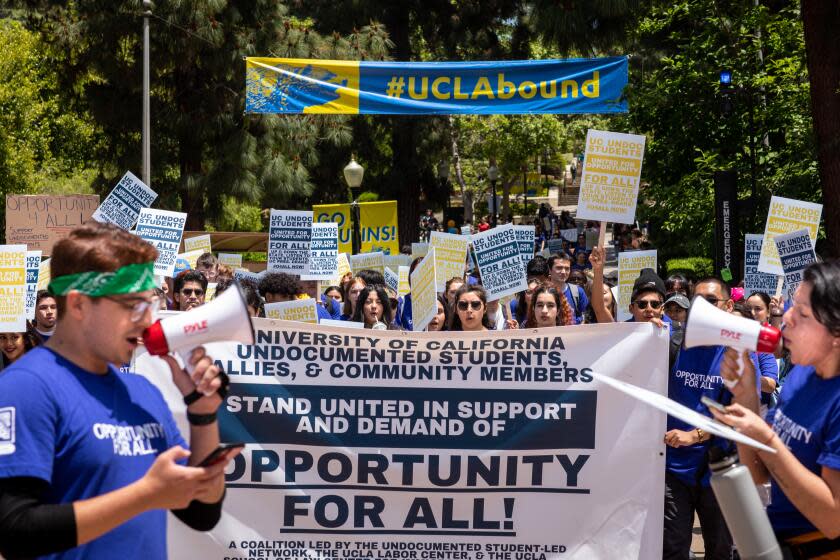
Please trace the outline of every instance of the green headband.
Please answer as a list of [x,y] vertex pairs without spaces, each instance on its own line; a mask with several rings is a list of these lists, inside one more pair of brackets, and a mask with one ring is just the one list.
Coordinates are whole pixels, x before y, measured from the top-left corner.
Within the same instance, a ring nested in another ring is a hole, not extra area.
[[47,289],[53,296],[62,296],[67,294],[71,291],[77,291],[83,294],[94,297],[134,293],[149,290],[156,287],[154,276],[154,262],[143,263],[126,265],[113,272],[102,272],[92,271],[66,275],[52,279]]

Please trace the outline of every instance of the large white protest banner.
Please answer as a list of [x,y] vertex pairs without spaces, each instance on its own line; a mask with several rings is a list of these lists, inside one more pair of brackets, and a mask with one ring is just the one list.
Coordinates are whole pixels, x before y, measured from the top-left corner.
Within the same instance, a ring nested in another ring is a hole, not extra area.
[[304,299],[295,300],[284,302],[265,303],[264,307],[266,317],[272,319],[279,319],[287,321],[293,321],[309,323],[318,323],[317,306],[316,300],[312,298],[306,298]]
[[410,274],[413,330],[418,331],[424,330],[437,312],[436,301],[436,276],[437,272],[436,261],[436,252],[435,248],[429,248],[428,253]]
[[184,252],[187,253],[194,251],[201,251],[200,254],[212,252],[211,237],[209,234],[205,234],[184,239]]
[[618,264],[618,277],[619,281],[618,285],[619,297],[617,303],[618,321],[625,321],[631,318],[632,316],[629,310],[634,283],[642,269],[649,268],[657,270],[657,250],[648,250],[646,251],[631,251],[619,253]]
[[338,269],[338,225],[332,222],[312,223],[312,234],[310,242],[309,265],[306,273],[301,275],[301,280],[321,280],[336,277]]
[[804,228],[808,230],[812,243],[817,239],[818,229],[823,205],[819,204],[773,196],[771,200],[764,233],[760,260],[757,269],[761,272],[778,275],[784,274],[777,250],[776,245],[773,240],[776,235],[788,233]]
[[464,274],[467,255],[470,243],[470,238],[461,235],[432,231],[430,238],[430,248],[435,248],[436,270],[436,292],[443,292],[447,281],[454,277],[463,278]]
[[472,240],[477,264],[481,275],[483,286],[487,293],[487,301],[493,301],[518,292],[527,290],[527,281],[524,268],[521,264],[521,258],[515,230],[512,225],[506,224],[472,236]]
[[183,213],[156,209],[144,208],[140,210],[137,223],[136,234],[140,237],[154,246],[159,253],[154,266],[154,274],[162,276],[173,276],[176,260],[182,237],[187,215]]
[[[168,528],[169,557],[215,560],[269,556],[289,560],[308,558],[438,558],[449,559],[506,558],[644,560],[661,557],[663,507],[665,414],[594,380],[593,370],[664,396],[667,392],[667,335],[646,322],[475,333],[421,333],[356,331],[255,318],[255,345],[209,344],[206,350],[232,379],[229,393],[218,413],[222,441],[245,441],[245,451],[227,467],[227,495],[220,523],[209,533],[195,532],[174,521]],[[166,363],[140,351],[131,368],[160,386],[184,434],[189,432],[182,395],[174,387]]]
[[811,264],[817,261],[813,247],[813,242],[810,237],[808,229],[802,229],[786,234],[776,235],[774,239],[784,272],[785,299],[791,299],[803,279],[805,269]]
[[272,272],[282,272],[292,274],[305,274],[308,266],[313,217],[313,211],[292,211],[271,209],[268,255],[268,264],[267,271]]
[[645,144],[645,136],[595,130],[591,129],[587,132],[584,166],[581,178],[579,198],[576,218],[628,224],[634,223]]
[[753,294],[757,292],[762,292],[772,296],[775,292],[777,285],[777,275],[759,272],[757,268],[761,253],[763,235],[759,234],[745,234],[744,281],[744,297],[748,298]]
[[26,258],[27,246],[22,244],[0,245],[0,332],[26,332]]
[[152,203],[157,198],[157,194],[142,181],[129,171],[127,171],[100,206],[93,212],[92,218],[97,221],[105,223],[111,223],[127,231],[131,230],[138,218],[141,209],[150,207]]
[[349,262],[354,274],[358,274],[359,271],[364,270],[373,270],[383,274],[385,269],[383,252],[377,251],[378,252],[363,253],[349,256]]
[[26,276],[26,299],[25,303],[26,315],[27,320],[34,321],[35,317],[37,294],[38,278],[40,270],[41,257],[42,251],[26,251],[26,258],[25,272]]
[[535,251],[535,225],[514,225],[519,250],[523,265],[523,270],[525,270],[529,261],[534,257]]

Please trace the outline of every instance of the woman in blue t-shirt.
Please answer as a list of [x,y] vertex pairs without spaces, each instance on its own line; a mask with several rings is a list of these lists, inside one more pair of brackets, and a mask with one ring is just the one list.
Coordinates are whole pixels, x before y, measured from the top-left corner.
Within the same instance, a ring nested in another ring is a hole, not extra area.
[[777,407],[768,412],[766,421],[758,416],[759,401],[755,390],[755,368],[751,360],[744,358],[745,372],[739,383],[735,350],[728,350],[721,365],[721,376],[737,383],[732,390],[735,403],[727,408],[727,415],[711,410],[717,418],[750,437],[775,449],[777,453],[773,454],[738,444],[741,462],[748,467],[757,483],[771,482],[771,503],[767,510],[772,525],[781,542],[803,558],[840,549],[840,414],[840,262],[814,264],[805,271],[803,283],[797,289],[792,307],[784,315],[784,343],[795,365],[786,378]]

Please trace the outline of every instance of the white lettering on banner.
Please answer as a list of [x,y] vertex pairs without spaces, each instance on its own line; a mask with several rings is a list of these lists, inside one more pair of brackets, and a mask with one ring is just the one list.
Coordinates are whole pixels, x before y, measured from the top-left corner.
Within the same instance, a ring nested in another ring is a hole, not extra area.
[[791,439],[798,441],[804,441],[807,445],[813,435],[811,431],[792,420],[777,408],[774,417],[773,427],[776,432],[783,443],[788,447]]
[[[593,370],[651,389],[662,396],[667,392],[667,337],[659,337],[651,325],[638,323],[476,333],[421,333],[360,331],[255,318],[255,344],[214,343],[206,351],[231,377],[230,391],[218,413],[222,441],[246,441],[246,449],[226,468],[227,496],[222,520],[209,535],[170,526],[169,551],[172,557],[232,558],[275,557],[275,551],[285,550],[283,558],[478,558],[477,553],[553,559],[581,558],[642,559],[661,557],[664,471],[661,436],[665,428],[665,415],[593,380]],[[148,376],[161,388],[182,430],[189,430],[180,393],[171,386],[171,372],[143,352],[134,358],[131,368]],[[616,463],[622,464],[622,477],[614,476]]]

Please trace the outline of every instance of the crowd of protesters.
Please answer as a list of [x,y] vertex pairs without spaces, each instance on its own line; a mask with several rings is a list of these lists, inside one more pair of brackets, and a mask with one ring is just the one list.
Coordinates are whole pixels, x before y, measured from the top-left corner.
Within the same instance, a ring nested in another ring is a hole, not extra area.
[[[768,483],[772,500],[768,513],[780,539],[812,534],[820,550],[837,550],[840,533],[840,330],[840,265],[834,263],[812,265],[792,303],[762,292],[749,293],[716,277],[692,278],[677,273],[663,279],[652,269],[643,269],[635,281],[627,308],[631,322],[649,323],[670,333],[668,397],[701,413],[711,415],[699,399],[704,395],[728,405],[729,414],[715,416],[780,451],[778,458],[738,446],[757,482]],[[436,302],[436,312],[425,331],[478,331],[552,328],[618,321],[619,309],[615,274],[605,274],[606,253],[603,247],[586,247],[586,230],[573,241],[565,239],[561,250],[547,257],[537,254],[547,238],[540,232],[555,230],[558,224],[538,222],[535,255],[526,266],[527,289],[505,301],[489,301],[478,270],[465,263],[464,275],[448,279]],[[706,454],[711,444],[728,445],[700,429],[670,416],[665,434],[666,458],[663,558],[689,559],[695,515],[700,521],[707,560],[732,558],[733,543],[710,485]],[[381,272],[360,269],[315,294],[295,276],[281,273],[262,273],[259,282],[239,282],[252,317],[264,316],[263,305],[316,295],[319,319],[350,321],[368,329],[414,330],[411,294],[399,296],[386,285]],[[5,550],[26,555],[102,541],[116,523],[93,520],[85,507],[52,510],[46,518],[34,512],[48,505],[43,474],[3,463],[0,456],[0,535],[56,533],[60,537],[51,545],[9,547]],[[77,355],[60,344],[80,340],[67,323],[86,323],[86,313],[99,316],[56,278],[48,290],[37,293],[35,318],[23,333],[0,333],[0,348],[7,371],[31,367],[38,361],[55,365],[57,359],[71,375],[79,375],[72,364],[61,362],[63,355]],[[724,312],[778,327],[786,326],[784,347],[774,355],[756,352],[745,354],[746,372],[732,391],[724,387],[723,378],[736,378],[735,353],[720,346],[684,348],[682,337],[692,298],[700,297]],[[149,309],[188,311],[204,304],[211,284],[217,295],[234,286],[233,272],[208,253],[199,258],[194,270],[181,271],[171,282],[157,287],[143,282],[144,297],[123,301],[119,285],[106,294],[91,283],[90,299],[111,299],[132,312],[131,321],[146,322]],[[219,470],[198,469],[190,458],[194,483],[190,496],[154,501],[157,506],[177,509],[188,524],[198,528],[214,523],[220,507]],[[72,264],[63,252],[88,249],[86,235],[102,239],[114,232],[100,225],[57,246],[55,271],[73,278],[87,270],[82,265]],[[171,489],[173,480],[157,470],[187,457],[178,453],[161,460],[165,453],[146,461],[135,477]],[[758,416],[770,410],[766,418],[800,422],[819,437],[790,444],[789,433],[783,443],[773,426]],[[153,255],[134,245],[129,259],[86,263],[99,274],[147,263]],[[619,228],[615,232],[619,247],[628,250],[647,248],[647,241],[638,230]],[[112,375],[112,364],[127,357],[116,350],[109,354],[90,350],[87,363]],[[195,413],[214,420],[218,397]],[[205,361],[200,371],[217,387],[219,374]],[[128,519],[118,505],[99,504],[122,522]],[[169,433],[160,452],[183,441]],[[0,372],[0,390],[10,390],[9,375]],[[679,380],[698,377],[705,380],[699,389]],[[196,440],[205,452],[219,436]],[[137,243],[117,235],[117,241],[129,245]],[[139,343],[135,334],[128,338],[131,347]],[[420,262],[419,257],[409,265],[412,272]]]

